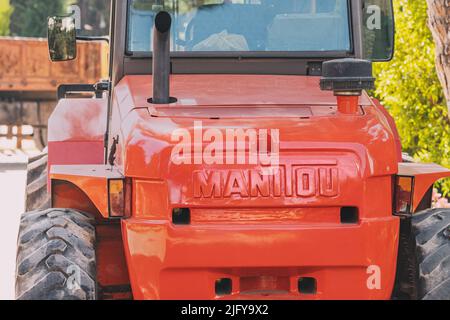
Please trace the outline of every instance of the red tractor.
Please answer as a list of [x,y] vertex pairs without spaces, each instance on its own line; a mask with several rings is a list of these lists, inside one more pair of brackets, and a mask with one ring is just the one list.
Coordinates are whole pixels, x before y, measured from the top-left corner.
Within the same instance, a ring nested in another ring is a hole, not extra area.
[[[16,299],[329,299],[450,299],[450,211],[431,208],[434,182],[450,175],[450,171],[437,165],[405,162],[395,123],[383,106],[365,92],[374,86],[371,62],[391,60],[394,47],[394,20],[391,0],[192,1],[114,0],[111,7],[110,58],[110,80],[91,85],[60,87],[61,94],[86,90],[95,94],[89,99],[61,99],[50,118],[48,128],[48,154],[30,164],[29,177],[47,178],[51,205],[22,215],[18,245]],[[74,18],[53,17],[49,19],[49,44],[52,61],[64,61],[77,58]],[[45,199],[47,188],[36,189],[35,199]]]

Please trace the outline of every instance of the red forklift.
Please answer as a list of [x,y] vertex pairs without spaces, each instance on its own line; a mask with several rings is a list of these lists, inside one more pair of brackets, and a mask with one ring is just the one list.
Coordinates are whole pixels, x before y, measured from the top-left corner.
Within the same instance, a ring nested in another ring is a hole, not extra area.
[[[390,61],[394,52],[394,18],[391,0],[204,0],[115,0],[111,2],[110,63],[109,80],[87,85],[94,96],[84,99],[61,98],[48,123],[48,159],[33,167],[30,175],[39,176],[47,169],[48,187],[38,191],[49,195],[52,203],[22,216],[18,245],[16,295],[19,300],[48,299],[195,299],[450,299],[450,210],[431,209],[433,185],[437,180],[450,176],[450,171],[438,165],[405,162],[395,122],[383,106],[366,92],[374,88],[372,62]],[[54,62],[77,59],[75,20],[71,17],[49,18],[49,49]],[[68,93],[84,89],[68,85],[61,89]]]

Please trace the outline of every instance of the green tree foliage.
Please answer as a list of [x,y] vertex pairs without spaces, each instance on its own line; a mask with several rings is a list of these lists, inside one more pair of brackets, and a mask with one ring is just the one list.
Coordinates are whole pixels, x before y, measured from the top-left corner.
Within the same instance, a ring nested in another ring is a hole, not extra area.
[[48,16],[65,14],[67,10],[66,7],[66,0],[41,0],[37,1],[23,0],[11,0],[11,4],[14,8],[14,12],[11,17],[10,31],[13,36],[34,37],[47,37],[47,20]]
[[81,35],[90,36],[101,36],[108,35],[109,33],[110,12],[111,2],[110,0],[74,0],[67,2],[71,5],[75,5],[79,6],[81,15],[81,24],[82,30],[79,31]]
[[[404,150],[422,162],[435,162],[450,168],[450,123],[444,94],[435,70],[435,60],[434,45],[431,33],[427,26],[427,6],[426,1],[409,0],[394,0],[396,16],[396,51],[394,59],[389,63],[383,63],[375,65],[375,72],[377,79],[377,87],[375,94],[389,110],[396,120],[399,132],[401,136]],[[450,195],[450,180],[442,184],[443,194]]]
[[9,31],[10,17],[13,11],[13,9],[10,5],[9,0],[0,0],[0,36],[5,36],[9,35]]

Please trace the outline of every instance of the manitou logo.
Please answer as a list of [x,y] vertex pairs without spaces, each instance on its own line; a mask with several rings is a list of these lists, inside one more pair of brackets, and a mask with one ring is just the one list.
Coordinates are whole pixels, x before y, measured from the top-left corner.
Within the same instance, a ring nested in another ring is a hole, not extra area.
[[271,168],[277,168],[279,163],[279,158],[280,142],[278,129],[227,129],[221,130],[217,128],[204,129],[201,120],[194,122],[193,137],[189,130],[185,129],[177,129],[172,134],[171,141],[177,143],[174,147],[171,154],[171,161],[176,165],[189,165],[193,164],[200,165],[244,165],[246,164],[267,166]]
[[307,167],[283,166],[274,171],[272,175],[265,174],[262,170],[232,170],[210,171],[197,171],[193,173],[194,198],[228,198],[234,195],[244,198],[253,197],[294,197],[307,198],[319,196],[328,197],[334,197],[339,195],[339,183],[338,168],[332,167],[315,168]]

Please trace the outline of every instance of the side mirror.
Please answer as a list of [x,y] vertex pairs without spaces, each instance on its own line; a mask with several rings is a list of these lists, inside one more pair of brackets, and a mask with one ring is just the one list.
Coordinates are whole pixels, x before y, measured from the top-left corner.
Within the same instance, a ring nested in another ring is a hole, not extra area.
[[50,57],[51,61],[55,62],[66,61],[74,60],[77,56],[76,35],[76,25],[74,17],[48,17],[48,42]]
[[394,53],[395,37],[395,23],[393,5],[393,0],[362,0],[363,18],[363,27],[364,49],[364,58],[371,61],[388,61],[392,59]]

